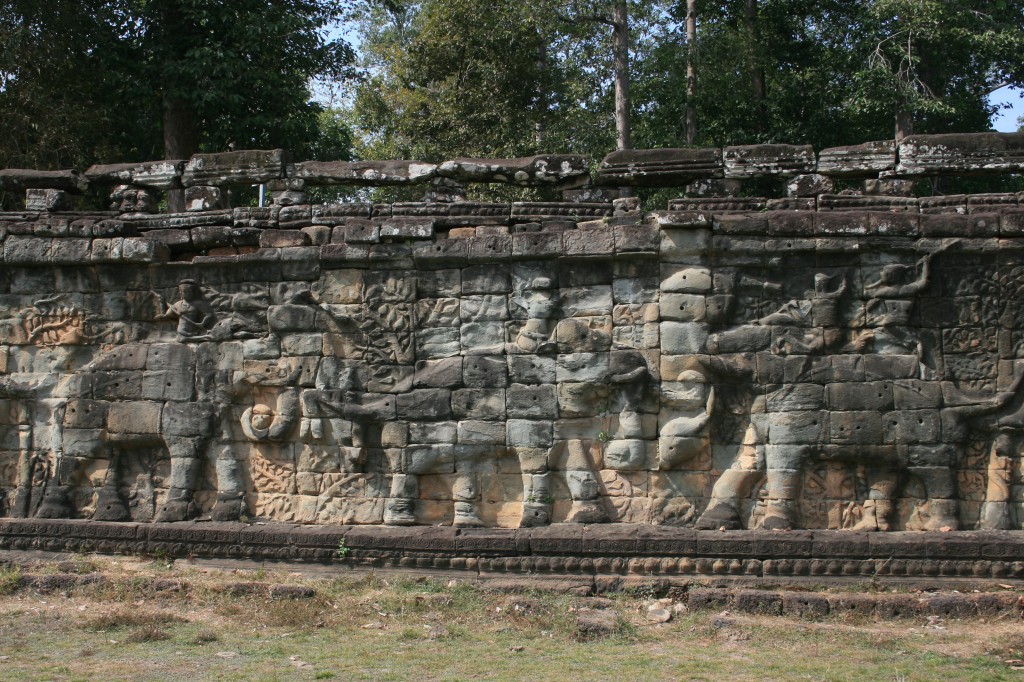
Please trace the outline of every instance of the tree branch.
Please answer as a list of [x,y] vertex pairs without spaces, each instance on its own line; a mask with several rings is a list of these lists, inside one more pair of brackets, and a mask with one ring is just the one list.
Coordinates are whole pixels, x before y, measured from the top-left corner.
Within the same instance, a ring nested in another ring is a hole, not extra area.
[[607,15],[600,14],[580,15],[573,17],[558,13],[556,15],[558,20],[564,23],[575,24],[583,22],[590,22],[599,23],[614,27],[616,22],[612,18]]

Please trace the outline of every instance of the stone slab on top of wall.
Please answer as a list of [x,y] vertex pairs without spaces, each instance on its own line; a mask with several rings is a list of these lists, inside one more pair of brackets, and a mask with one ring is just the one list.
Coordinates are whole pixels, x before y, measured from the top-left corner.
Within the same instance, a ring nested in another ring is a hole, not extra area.
[[898,176],[909,176],[951,174],[996,174],[1015,173],[1024,170],[1024,135],[1017,133],[992,133],[925,135],[915,135],[904,138],[899,145],[899,162],[894,174]]
[[181,178],[185,164],[185,160],[167,160],[136,163],[93,165],[85,171],[85,177],[92,183],[103,185],[113,185],[124,184],[159,190],[167,190],[181,188]]
[[183,168],[181,182],[184,187],[205,186],[223,186],[257,184],[284,178],[288,155],[283,149],[274,150],[251,150],[193,155]]
[[613,152],[602,160],[595,180],[598,185],[614,186],[618,185],[633,186],[662,186],[683,185],[695,179],[718,178],[723,176],[722,154],[720,149],[666,148],[662,149],[621,150]]

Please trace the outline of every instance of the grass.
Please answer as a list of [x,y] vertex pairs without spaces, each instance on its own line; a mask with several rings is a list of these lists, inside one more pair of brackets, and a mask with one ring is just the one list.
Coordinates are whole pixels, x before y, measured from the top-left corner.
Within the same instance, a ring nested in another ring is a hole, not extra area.
[[[333,679],[356,680],[572,679],[817,680],[1008,680],[1021,678],[1015,663],[1024,657],[1024,640],[1019,619],[971,621],[913,619],[885,622],[862,617],[813,620],[706,611],[681,613],[668,623],[653,625],[645,619],[647,594],[617,595],[599,604],[587,598],[536,592],[499,595],[459,581],[412,580],[371,575],[326,579],[287,573],[198,570],[177,564],[168,569],[165,562],[89,558],[90,568],[103,573],[105,581],[45,595],[15,585],[0,597],[0,675],[5,680],[67,679],[72,680],[250,680]],[[580,641],[575,628],[576,609],[609,606],[621,624],[613,636]],[[272,599],[265,585],[283,583],[314,587],[313,599]],[[182,582],[180,590],[153,589],[155,579]],[[11,585],[10,570],[0,574],[0,585]],[[228,589],[249,582],[257,586],[250,590]],[[32,567],[26,571],[37,575],[47,567]]]

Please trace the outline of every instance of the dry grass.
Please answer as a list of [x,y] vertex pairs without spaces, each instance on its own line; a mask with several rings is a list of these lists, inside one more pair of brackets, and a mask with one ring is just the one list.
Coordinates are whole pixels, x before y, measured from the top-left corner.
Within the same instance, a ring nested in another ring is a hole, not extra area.
[[[48,594],[22,588],[0,597],[0,669],[4,680],[66,679],[127,680],[232,680],[343,679],[347,680],[548,679],[849,680],[1020,679],[1015,662],[1024,658],[1024,640],[1020,620],[961,621],[920,618],[886,622],[853,615],[814,620],[717,612],[680,613],[667,624],[647,623],[644,595],[619,595],[605,601],[543,593],[497,594],[456,581],[445,583],[368,575],[331,579],[283,573],[215,571],[143,561],[88,558],[87,572],[100,571],[105,579]],[[576,640],[576,609],[609,607],[622,625],[618,634],[585,642]],[[273,584],[307,585],[316,591],[312,599],[272,599],[268,587]]]

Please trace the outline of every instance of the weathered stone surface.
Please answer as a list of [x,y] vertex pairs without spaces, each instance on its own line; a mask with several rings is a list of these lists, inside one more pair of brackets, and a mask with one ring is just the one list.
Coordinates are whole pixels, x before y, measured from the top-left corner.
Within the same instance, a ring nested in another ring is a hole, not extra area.
[[125,184],[160,190],[169,190],[181,187],[181,178],[185,164],[185,160],[163,160],[137,163],[94,165],[88,168],[84,174],[90,183],[111,185]]
[[808,146],[773,144],[726,147],[723,151],[723,161],[725,168],[725,178],[742,178],[754,176],[773,175],[787,176],[813,172],[815,168],[815,154],[813,148]]
[[288,155],[283,150],[252,150],[193,155],[185,165],[182,172],[181,181],[185,187],[204,186],[228,186],[260,183],[283,178]]
[[818,153],[817,172],[826,175],[836,177],[865,177],[876,176],[882,172],[892,170],[896,165],[896,144],[890,140],[870,142],[857,145],[823,149]]
[[0,190],[18,192],[30,189],[48,189],[61,190],[74,193],[84,193],[88,188],[88,181],[78,170],[43,171],[26,169],[0,169]]
[[599,185],[622,186],[681,186],[695,179],[721,177],[723,166],[721,149],[674,149],[622,150],[611,153],[602,160],[595,180]]
[[70,210],[71,206],[71,200],[67,193],[62,190],[50,189],[28,189],[26,192],[26,199],[25,206],[26,210],[30,211],[53,212]]
[[[1019,196],[1008,192],[924,198],[844,193],[789,200],[706,196],[673,201],[709,210],[642,212],[635,197],[600,204],[443,202],[253,207],[172,215],[92,213],[50,214],[22,211],[0,215],[0,515],[78,516],[77,526],[132,520],[144,550],[200,542],[255,558],[271,546],[298,560],[333,560],[339,538],[258,525],[244,530],[164,523],[193,518],[254,518],[266,524],[477,526],[509,528],[510,538],[479,541],[506,554],[457,557],[458,533],[355,533],[349,563],[440,570],[465,560],[458,570],[572,572],[598,586],[640,575],[766,578],[875,575],[1024,577],[1011,542],[992,534],[982,543],[899,534],[901,530],[1018,529],[1024,516],[1016,473],[1020,467],[1022,328]],[[742,596],[746,607],[813,615],[825,608],[820,601]],[[797,528],[898,532],[892,546],[855,532],[818,537]],[[14,535],[36,543],[82,541],[76,530],[65,536]],[[272,191],[302,191],[304,179],[279,180]],[[781,164],[765,173],[797,172]]]
[[945,173],[986,174],[1020,172],[1024,167],[1024,133],[973,133],[969,134],[917,135],[905,137],[899,144],[899,162],[895,172],[900,176],[931,175]]
[[334,161],[306,161],[294,165],[294,170],[289,171],[290,177],[303,180],[307,185],[398,185],[417,184],[429,182],[436,174],[437,165],[415,161],[358,161],[354,162]]
[[506,159],[461,158],[443,162],[436,168],[439,176],[462,181],[512,184],[526,186],[540,186],[556,184],[584,176],[588,173],[588,163],[585,157],[573,155],[541,155],[529,157]]

